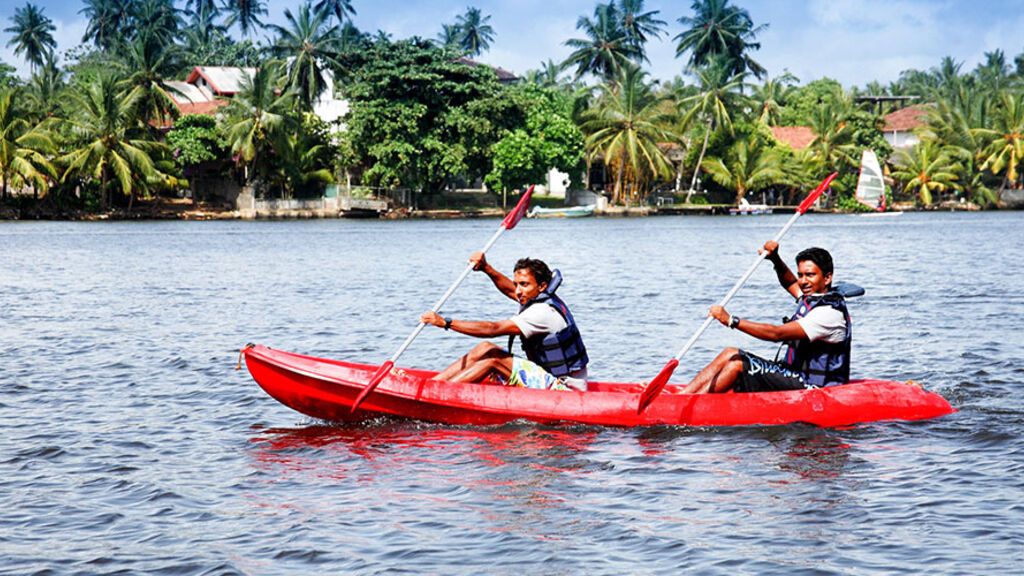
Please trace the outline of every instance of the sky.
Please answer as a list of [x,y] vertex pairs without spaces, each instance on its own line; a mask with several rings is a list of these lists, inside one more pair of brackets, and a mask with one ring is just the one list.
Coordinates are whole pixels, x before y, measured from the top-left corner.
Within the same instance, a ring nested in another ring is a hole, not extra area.
[[[909,69],[929,70],[948,55],[963,63],[962,72],[972,70],[988,52],[1002,48],[1010,64],[1024,48],[1024,0],[733,0],[731,4],[747,9],[756,25],[769,25],[757,38],[762,47],[752,55],[773,77],[789,71],[803,84],[825,77],[835,79],[848,88],[877,81],[885,85],[898,79],[900,72]],[[580,16],[593,16],[595,0],[351,0],[356,12],[353,22],[363,32],[385,31],[395,39],[413,36],[436,39],[443,23],[451,23],[470,6],[479,8],[495,31],[490,49],[476,59],[521,75],[549,59],[560,62],[569,55],[565,40],[585,37],[574,27]],[[657,17],[666,22],[667,34],[648,43],[649,70],[653,79],[670,80],[684,73],[685,57],[676,58],[674,37],[684,30],[678,19],[693,14],[688,0],[646,0],[645,10],[659,10]],[[58,54],[79,44],[86,26],[80,0],[29,0],[55,23]],[[7,44],[13,34],[0,31],[0,61],[16,67],[23,78],[29,74],[28,66]],[[269,0],[267,20],[283,25],[285,8],[296,12],[300,0]],[[0,0],[0,30],[11,27],[15,8],[25,6],[25,0]]]

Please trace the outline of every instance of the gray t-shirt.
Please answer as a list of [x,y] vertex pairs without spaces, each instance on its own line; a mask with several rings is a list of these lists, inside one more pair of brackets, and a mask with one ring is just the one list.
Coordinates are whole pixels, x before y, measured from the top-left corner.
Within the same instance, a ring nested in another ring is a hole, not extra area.
[[[519,329],[524,340],[538,334],[553,334],[567,327],[567,322],[555,308],[545,302],[530,306],[510,319]],[[583,369],[573,372],[567,377],[562,377],[563,383],[572,388],[579,390],[586,390],[587,370],[585,366]]]
[[814,308],[803,317],[795,321],[802,327],[810,342],[821,340],[830,343],[841,343],[845,340],[847,328],[845,318],[842,312],[828,305],[821,305]]

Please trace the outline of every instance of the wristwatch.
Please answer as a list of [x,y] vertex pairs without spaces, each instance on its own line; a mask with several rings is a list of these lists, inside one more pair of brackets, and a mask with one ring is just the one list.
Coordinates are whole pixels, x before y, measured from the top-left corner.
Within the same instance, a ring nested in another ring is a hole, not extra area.
[[736,329],[741,319],[740,317],[732,316],[730,316],[729,323],[730,330],[731,329]]
[[453,320],[449,317],[445,317],[444,320],[445,323],[444,328],[446,330],[450,330]]

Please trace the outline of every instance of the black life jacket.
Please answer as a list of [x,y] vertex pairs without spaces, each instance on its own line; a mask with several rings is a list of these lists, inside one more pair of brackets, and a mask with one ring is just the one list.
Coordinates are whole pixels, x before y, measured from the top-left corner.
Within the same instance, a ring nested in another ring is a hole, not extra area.
[[844,296],[837,291],[833,290],[823,295],[799,298],[796,312],[790,320],[795,320],[806,316],[811,310],[820,305],[828,305],[841,312],[846,322],[846,333],[844,341],[839,343],[832,343],[821,340],[811,342],[805,339],[788,344],[784,361],[795,369],[803,374],[805,384],[809,387],[820,387],[845,383],[849,380],[852,333],[852,322],[848,312]]
[[[571,313],[566,305],[555,293],[561,282],[561,273],[554,269],[552,278],[544,292],[520,307],[520,313],[533,305],[542,303],[552,306],[565,319],[566,327],[554,333],[546,334],[537,334],[529,338],[522,338],[522,347],[528,359],[542,367],[556,377],[567,376],[585,368],[589,361],[582,337]],[[510,352],[515,335],[509,337],[509,352]]]

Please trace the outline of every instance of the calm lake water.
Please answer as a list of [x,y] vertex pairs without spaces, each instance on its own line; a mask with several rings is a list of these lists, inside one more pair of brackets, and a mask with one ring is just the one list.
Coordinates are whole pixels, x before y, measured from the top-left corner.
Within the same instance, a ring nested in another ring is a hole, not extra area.
[[[836,258],[838,279],[862,284],[868,293],[850,304],[855,323],[853,376],[918,381],[950,400],[959,413],[931,421],[874,423],[837,430],[811,427],[655,428],[546,427],[523,423],[489,428],[440,426],[399,420],[342,426],[311,420],[273,401],[236,365],[239,348],[250,341],[308,354],[371,362],[387,359],[498,226],[498,221],[337,221],[83,223],[0,223],[0,574],[201,574],[205,575],[384,574],[1023,574],[1024,561],[1024,212],[907,214],[889,218],[805,215],[782,242],[786,261],[808,244],[826,247]],[[519,256],[540,257],[563,271],[562,294],[580,322],[592,357],[591,376],[601,380],[649,380],[678,349],[787,219],[783,217],[682,217],[524,221],[491,249],[490,261],[507,272]],[[746,318],[771,322],[792,311],[769,266],[762,266],[728,309]],[[456,293],[444,312],[461,319],[501,319],[516,309],[476,273]],[[428,328],[406,353],[399,364],[438,369],[475,343],[471,338]],[[682,381],[729,344],[772,355],[775,348],[716,325],[709,329],[675,372]]]

